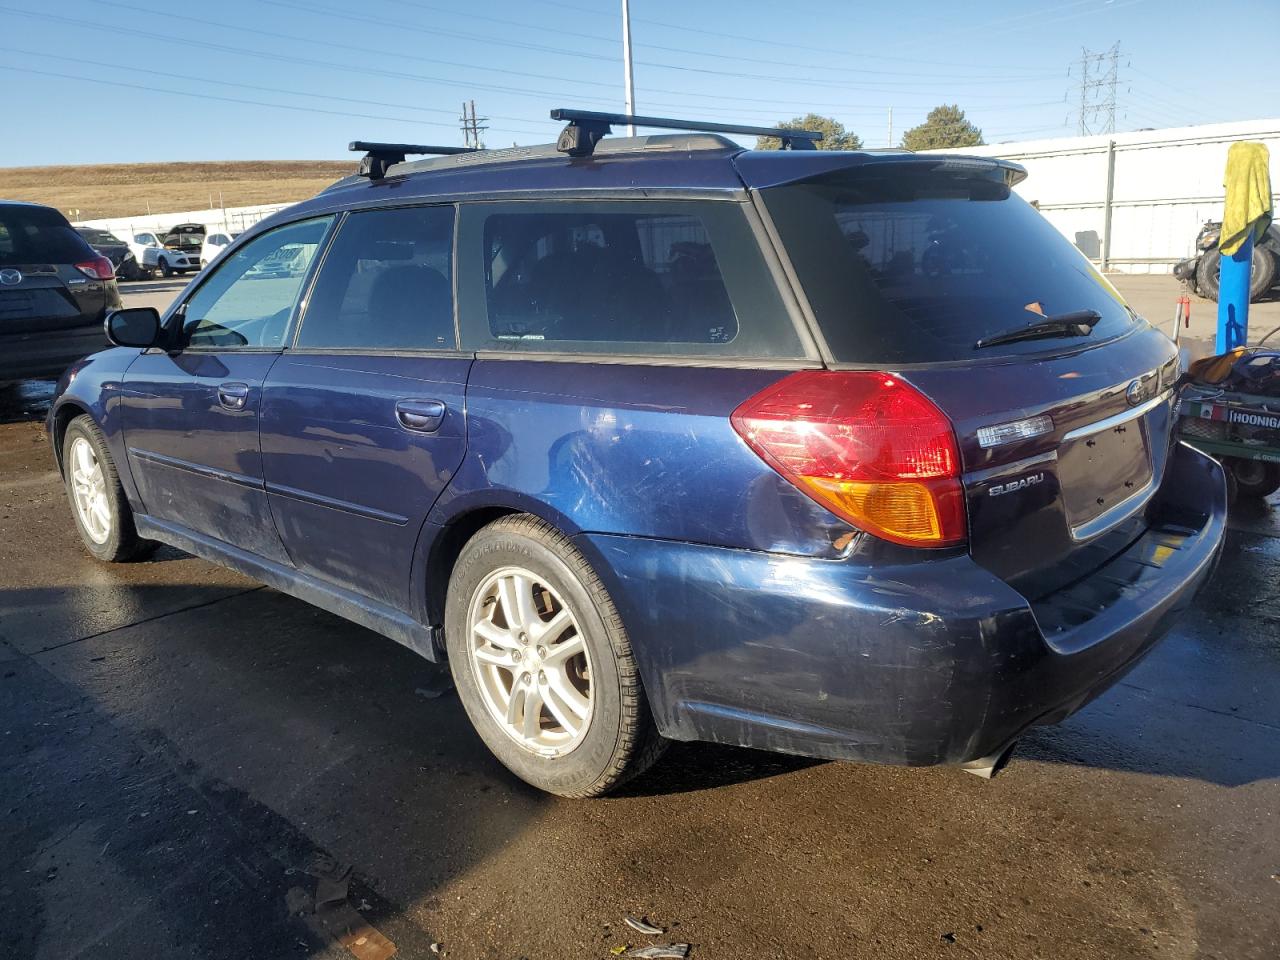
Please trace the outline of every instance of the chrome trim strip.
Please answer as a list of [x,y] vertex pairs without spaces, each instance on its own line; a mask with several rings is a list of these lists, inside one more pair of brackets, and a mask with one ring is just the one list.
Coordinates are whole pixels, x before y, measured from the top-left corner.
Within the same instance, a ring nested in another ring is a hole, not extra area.
[[1144,415],[1170,399],[1174,392],[1170,389],[1137,406],[1101,420],[1075,429],[1066,433],[1063,437],[1063,443],[1087,436],[1121,425]]
[[974,484],[983,483],[996,477],[1019,472],[1038,466],[1055,462],[1059,456],[1055,449],[1020,460],[973,472],[964,475],[963,482],[967,484]]
[[1091,520],[1070,528],[1072,539],[1078,543],[1095,537],[1112,529],[1144,509],[1156,491],[1157,485],[1153,474],[1144,487],[1137,492]]

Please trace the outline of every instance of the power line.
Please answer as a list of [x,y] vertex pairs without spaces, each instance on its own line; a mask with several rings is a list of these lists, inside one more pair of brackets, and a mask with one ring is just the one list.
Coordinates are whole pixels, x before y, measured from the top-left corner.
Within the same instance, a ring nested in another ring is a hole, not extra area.
[[[615,63],[616,57],[522,41],[505,40],[486,36],[439,29],[381,17],[355,14],[345,10],[291,0],[259,0],[273,6],[355,22],[426,34],[478,41],[487,44],[534,50],[564,56]],[[741,79],[752,79],[837,89],[889,89],[901,87],[931,87],[935,85],[927,81],[913,80],[851,83],[847,81],[748,73],[650,61],[635,61],[641,65],[653,68]],[[973,78],[955,78],[947,76],[950,85],[1000,85],[1016,82],[1042,79],[1042,76],[1016,76]],[[715,54],[702,54],[706,56],[721,57]],[[784,66],[797,66],[793,64],[779,63]],[[741,58],[726,57],[736,61]]]
[[331,110],[317,107],[271,103],[263,101],[240,98],[225,97],[211,94],[161,88],[124,81],[95,78],[37,69],[17,67],[0,63],[0,70],[4,70],[28,74],[152,92],[156,92],[200,100],[214,101],[352,118],[368,119],[400,123],[408,123],[436,127],[451,127],[451,125],[401,117]]

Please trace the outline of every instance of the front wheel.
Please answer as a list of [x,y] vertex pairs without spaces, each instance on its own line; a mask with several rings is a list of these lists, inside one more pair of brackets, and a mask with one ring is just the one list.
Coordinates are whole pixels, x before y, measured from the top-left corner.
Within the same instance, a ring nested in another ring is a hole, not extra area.
[[536,517],[521,515],[499,519],[476,534],[464,547],[450,578],[445,615],[446,646],[455,685],[473,725],[494,755],[518,777],[547,792],[573,798],[599,796],[648,768],[661,753],[664,742],[656,732],[627,634],[609,595],[589,564],[565,536]]
[[1225,463],[1235,481],[1236,495],[1240,497],[1265,498],[1280,488],[1280,464],[1254,460],[1235,458],[1230,458]]
[[173,276],[174,272],[173,268],[171,267],[166,258],[161,257],[158,262],[158,269],[164,278],[169,278]]
[[121,562],[139,558],[152,552],[159,544],[139,537],[134,525],[133,516],[102,432],[89,415],[81,415],[71,421],[63,438],[62,472],[78,530],[86,548],[96,558],[110,562]]

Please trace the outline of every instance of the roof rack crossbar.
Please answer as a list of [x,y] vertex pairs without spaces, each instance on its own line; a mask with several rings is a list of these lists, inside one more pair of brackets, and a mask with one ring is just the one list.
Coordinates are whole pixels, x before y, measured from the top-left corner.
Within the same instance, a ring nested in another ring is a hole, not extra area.
[[822,132],[798,129],[756,127],[750,126],[558,108],[551,111],[550,119],[568,122],[557,141],[557,150],[575,157],[590,156],[601,138],[611,132],[612,125],[623,125],[714,133],[746,134],[761,137],[775,137],[781,141],[783,149],[796,150],[815,150],[815,143],[823,138]]
[[354,141],[349,144],[349,151],[365,152],[365,156],[361,159],[357,173],[372,180],[382,179],[391,165],[404,162],[407,155],[452,155],[476,152],[476,148],[468,147],[436,146],[409,144]]

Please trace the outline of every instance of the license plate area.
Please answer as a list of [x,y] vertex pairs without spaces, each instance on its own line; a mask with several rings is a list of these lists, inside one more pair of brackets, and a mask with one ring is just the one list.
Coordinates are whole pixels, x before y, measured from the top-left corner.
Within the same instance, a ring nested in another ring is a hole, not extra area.
[[1059,476],[1067,519],[1075,539],[1085,539],[1105,531],[1129,515],[1128,506],[1149,493],[1152,485],[1151,451],[1145,417],[1138,417],[1090,431],[1089,427],[1067,438],[1059,449]]

